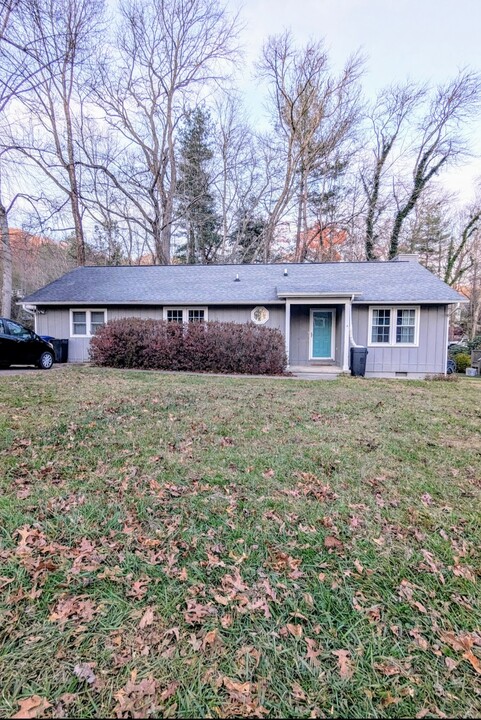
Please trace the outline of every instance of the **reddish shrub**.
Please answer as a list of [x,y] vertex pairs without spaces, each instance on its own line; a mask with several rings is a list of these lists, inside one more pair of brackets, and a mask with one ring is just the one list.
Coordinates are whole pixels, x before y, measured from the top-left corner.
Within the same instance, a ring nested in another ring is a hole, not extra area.
[[222,323],[218,322],[181,324],[135,318],[127,318],[109,322],[97,331],[90,344],[90,358],[93,364],[103,366],[227,373],[256,374],[282,374],[286,366],[286,359],[283,335],[277,330],[252,324]]

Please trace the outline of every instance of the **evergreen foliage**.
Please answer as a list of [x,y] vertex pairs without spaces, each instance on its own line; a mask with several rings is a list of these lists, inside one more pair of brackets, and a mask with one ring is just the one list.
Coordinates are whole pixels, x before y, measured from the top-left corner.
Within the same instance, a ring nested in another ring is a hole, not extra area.
[[213,158],[211,143],[212,126],[209,113],[203,107],[198,107],[187,115],[185,124],[180,134],[179,169],[177,196],[181,227],[185,234],[186,241],[178,250],[177,257],[189,264],[209,264],[215,261],[217,252],[221,242],[219,230],[220,221],[215,208],[215,202],[212,190],[212,177],[210,164]]

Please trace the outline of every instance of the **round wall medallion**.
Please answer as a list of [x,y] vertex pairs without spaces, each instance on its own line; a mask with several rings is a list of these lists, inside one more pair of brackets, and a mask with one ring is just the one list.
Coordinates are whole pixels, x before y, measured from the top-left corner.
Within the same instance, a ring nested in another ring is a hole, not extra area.
[[267,308],[262,306],[257,306],[252,310],[251,314],[251,318],[254,323],[259,324],[264,324],[268,321],[269,317],[269,312]]

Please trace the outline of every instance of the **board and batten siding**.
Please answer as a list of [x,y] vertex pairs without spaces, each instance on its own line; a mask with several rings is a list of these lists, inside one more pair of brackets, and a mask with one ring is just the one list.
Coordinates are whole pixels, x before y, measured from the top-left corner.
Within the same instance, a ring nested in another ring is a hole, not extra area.
[[[69,340],[69,362],[89,362],[90,338],[72,337],[70,325],[70,308],[55,308],[38,306],[39,312],[36,316],[36,332],[40,335],[46,335],[58,338],[65,338]],[[97,306],[101,309],[107,309],[107,321],[130,317],[134,317],[146,319],[163,319],[163,306],[144,306],[140,307],[124,306],[112,306],[108,308]],[[208,307],[208,321],[215,321],[245,323],[251,321],[251,313],[256,305],[247,306],[220,306]],[[285,310],[283,305],[268,305],[269,318],[265,326],[278,329],[284,334]],[[78,309],[95,310],[95,306],[86,304]]]
[[425,306],[420,307],[419,345],[415,347],[374,347],[369,345],[369,306],[352,306],[352,326],[354,343],[368,347],[366,370],[366,375],[405,373],[422,375],[444,373],[446,369],[447,349],[447,306],[443,305]]
[[[208,309],[208,321],[214,321],[225,322],[246,323],[251,321],[251,313],[254,308],[263,304],[257,305],[235,306],[210,306]],[[269,318],[265,324],[266,327],[278,329],[284,334],[285,330],[285,309],[284,305],[265,305],[269,312]]]
[[329,361],[319,362],[321,361],[309,360],[309,349],[311,341],[310,334],[310,314],[311,310],[330,310],[334,309],[336,311],[335,322],[335,354],[333,364],[342,366],[342,352],[344,340],[344,305],[302,305],[292,304],[290,309],[291,317],[291,323],[289,357],[289,364],[292,366],[305,366],[319,364],[329,364]]

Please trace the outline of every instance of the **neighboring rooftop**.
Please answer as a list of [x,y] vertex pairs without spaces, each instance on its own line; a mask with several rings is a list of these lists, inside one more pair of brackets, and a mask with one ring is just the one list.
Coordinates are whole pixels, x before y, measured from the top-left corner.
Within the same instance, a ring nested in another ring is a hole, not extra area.
[[396,260],[388,262],[341,262],[309,264],[196,265],[142,266],[91,266],[79,267],[23,299],[27,304],[112,305],[240,304],[245,303],[264,304],[278,302],[293,294],[356,294],[355,303],[391,302],[421,302],[458,303],[466,300],[417,262]]

